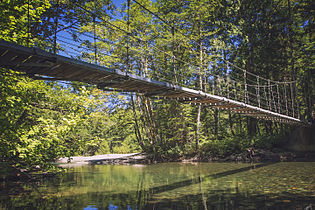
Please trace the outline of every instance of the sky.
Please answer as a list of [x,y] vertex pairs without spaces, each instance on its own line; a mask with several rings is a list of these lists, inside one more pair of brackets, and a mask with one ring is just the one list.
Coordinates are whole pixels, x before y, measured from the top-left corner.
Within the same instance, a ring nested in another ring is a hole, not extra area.
[[113,2],[116,6],[116,7],[120,8],[118,7],[122,7],[120,6],[127,0],[112,0]]

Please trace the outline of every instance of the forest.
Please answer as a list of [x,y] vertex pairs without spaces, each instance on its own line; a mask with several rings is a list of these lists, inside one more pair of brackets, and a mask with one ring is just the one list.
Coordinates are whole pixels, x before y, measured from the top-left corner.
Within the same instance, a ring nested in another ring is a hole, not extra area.
[[[264,0],[260,1],[242,0],[192,0],[188,1],[166,0],[130,0],[122,1],[100,0],[25,0],[19,1],[5,0],[0,2],[0,39],[30,47],[37,47],[50,52],[65,52],[74,43],[79,43],[81,50],[75,58],[90,62],[94,60],[110,68],[126,69],[135,74],[155,78],[159,76],[157,69],[163,69],[164,80],[185,86],[185,78],[190,77],[189,82],[202,90],[210,89],[211,84],[200,77],[209,69],[221,75],[236,71],[224,63],[218,57],[259,76],[277,81],[296,81],[296,103],[298,104],[301,120],[312,121],[312,111],[315,111],[314,28],[314,2],[310,0]],[[6,68],[0,68],[0,153],[2,162],[17,168],[53,170],[52,162],[61,157],[115,153],[145,152],[155,160],[164,161],[195,157],[201,160],[211,157],[222,157],[244,151],[249,148],[260,148],[269,149],[285,143],[285,136],[295,127],[275,122],[255,119],[225,110],[215,109],[209,106],[189,104],[178,101],[152,97],[137,93],[122,92],[82,82],[43,80]],[[93,31],[104,42],[93,42],[93,37],[84,41],[80,40],[81,35]],[[58,35],[70,40],[63,45],[57,40]],[[152,51],[148,50],[153,42],[160,51]],[[185,64],[192,63],[199,68],[193,69]],[[93,20],[100,23],[96,28]],[[69,29],[76,29],[69,33]],[[197,70],[196,76],[192,73]]]

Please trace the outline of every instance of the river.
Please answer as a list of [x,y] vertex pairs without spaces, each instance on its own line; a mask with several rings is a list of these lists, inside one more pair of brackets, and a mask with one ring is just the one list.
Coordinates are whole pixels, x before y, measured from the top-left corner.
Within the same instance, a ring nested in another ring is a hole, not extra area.
[[312,206],[315,210],[315,162],[280,162],[276,163],[248,164],[244,163],[239,164],[235,163],[163,163],[148,165],[88,165],[70,168],[67,172],[56,177],[26,183],[18,182],[1,182],[0,209],[94,209],[124,209],[128,210],[143,209],[306,209]]

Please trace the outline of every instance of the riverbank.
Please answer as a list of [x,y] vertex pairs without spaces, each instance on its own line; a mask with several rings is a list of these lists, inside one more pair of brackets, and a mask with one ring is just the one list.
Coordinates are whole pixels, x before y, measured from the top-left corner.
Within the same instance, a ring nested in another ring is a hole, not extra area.
[[[224,157],[211,156],[203,157],[197,154],[189,157],[183,157],[176,159],[163,159],[163,160],[154,158],[150,155],[142,153],[116,154],[109,154],[90,156],[76,156],[69,158],[60,158],[53,164],[58,167],[68,168],[85,165],[98,165],[102,164],[121,165],[148,164],[164,162],[181,162],[185,163],[196,162],[220,162],[224,163],[228,162],[245,163],[280,162],[315,162],[315,152],[295,152],[278,149],[267,150],[250,148],[243,152],[238,154],[231,154]],[[36,180],[45,177],[52,177],[62,171],[44,172],[39,168],[34,171],[14,168],[3,161],[0,168],[1,172],[0,181],[9,180],[13,181],[16,180]]]
[[271,150],[259,149],[248,148],[247,150],[241,153],[237,154],[232,154],[225,157],[202,157],[199,161],[211,162],[212,161],[222,161],[229,162],[227,161],[242,162],[252,162],[256,163],[263,162],[275,162],[296,161],[300,161],[302,162],[315,161],[315,152],[301,152],[289,151],[277,148]]
[[62,167],[68,167],[81,165],[90,164],[138,164],[143,163],[141,164],[146,164],[150,163],[150,158],[146,155],[142,153],[131,153],[127,154],[109,154],[90,156],[76,156],[68,158],[61,158],[56,161],[57,164]]
[[252,162],[256,163],[263,162],[278,162],[297,161],[304,162],[315,161],[315,152],[298,152],[286,151],[279,149],[268,150],[258,149],[254,149],[250,148],[245,151],[241,153],[237,154],[233,154],[223,157],[210,156],[206,157],[201,157],[197,154],[192,157],[182,157],[178,159],[174,159],[162,160],[152,158],[152,156],[142,153],[118,154],[110,154],[91,156],[77,156],[69,158],[61,158],[56,161],[56,165],[63,167],[70,167],[83,165],[88,164],[148,164],[160,162]]

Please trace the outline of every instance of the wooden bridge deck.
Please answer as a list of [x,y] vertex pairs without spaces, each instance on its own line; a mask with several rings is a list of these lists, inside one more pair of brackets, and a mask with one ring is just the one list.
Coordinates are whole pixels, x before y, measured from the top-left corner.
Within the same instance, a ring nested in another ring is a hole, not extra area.
[[142,93],[148,96],[156,96],[179,100],[183,102],[197,104],[201,103],[207,105],[220,109],[229,109],[234,112],[253,117],[285,123],[302,124],[302,120],[263,109],[234,100],[187,88],[138,76],[118,70],[111,69],[97,65],[69,58],[59,55],[52,54],[37,48],[30,48],[0,40],[0,67],[7,68],[21,72],[25,72],[28,76],[36,76],[48,79],[52,79],[70,81],[79,81],[97,85],[101,87],[106,87],[128,92],[135,92]]

